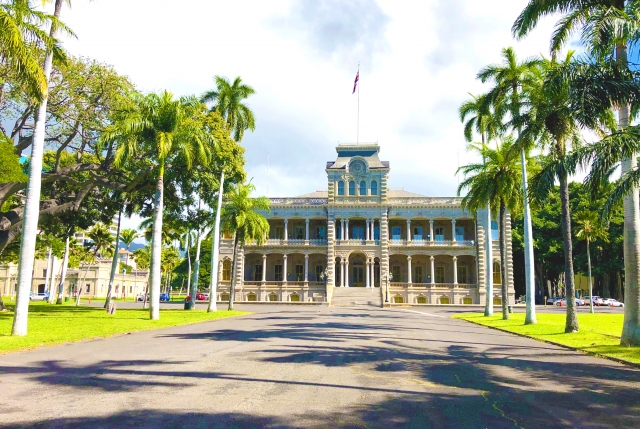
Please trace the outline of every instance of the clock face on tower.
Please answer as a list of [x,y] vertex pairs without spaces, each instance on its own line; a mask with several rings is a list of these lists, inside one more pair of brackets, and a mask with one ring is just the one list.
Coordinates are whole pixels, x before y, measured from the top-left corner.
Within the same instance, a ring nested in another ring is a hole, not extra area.
[[350,167],[350,171],[357,174],[361,174],[365,172],[366,168],[364,162],[359,160],[355,160],[351,162]]

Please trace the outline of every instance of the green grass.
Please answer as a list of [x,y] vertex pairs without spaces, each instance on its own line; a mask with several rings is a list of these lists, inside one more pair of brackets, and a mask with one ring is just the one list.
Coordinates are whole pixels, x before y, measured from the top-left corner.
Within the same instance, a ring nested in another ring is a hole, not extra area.
[[[24,337],[16,337],[10,336],[13,319],[13,312],[0,312],[0,354],[11,351],[23,350],[69,342],[75,342],[87,339],[106,337],[124,333],[183,325],[249,314],[241,311],[221,311],[209,313],[203,310],[160,310],[160,320],[155,321],[149,320],[149,309],[118,309],[115,315],[108,315],[104,309],[84,306],[77,307],[70,302],[63,305],[51,305],[41,302],[31,302],[29,309],[28,335]],[[13,309],[14,302],[5,301],[6,306]]]
[[534,325],[524,325],[524,314],[511,314],[510,320],[503,320],[501,315],[486,317],[480,313],[466,313],[452,316],[452,317],[469,321],[478,324],[493,327],[504,331],[516,333],[533,338],[571,347],[595,355],[599,355],[612,357],[633,363],[640,364],[640,347],[628,347],[619,345],[623,322],[623,314],[578,314],[580,332],[568,334],[564,333],[565,319],[565,314],[551,314],[537,313],[538,324]]

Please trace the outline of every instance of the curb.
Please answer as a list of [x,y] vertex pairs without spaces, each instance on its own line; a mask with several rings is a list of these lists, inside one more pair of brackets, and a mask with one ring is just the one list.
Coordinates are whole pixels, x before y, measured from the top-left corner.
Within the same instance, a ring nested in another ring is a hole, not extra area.
[[569,350],[579,352],[586,355],[606,359],[640,369],[640,363],[632,362],[619,358],[585,350],[543,339],[532,337],[525,334],[517,333],[496,327],[486,325],[465,319],[451,317],[449,318],[460,320],[491,329],[525,338],[526,338],[556,346]]

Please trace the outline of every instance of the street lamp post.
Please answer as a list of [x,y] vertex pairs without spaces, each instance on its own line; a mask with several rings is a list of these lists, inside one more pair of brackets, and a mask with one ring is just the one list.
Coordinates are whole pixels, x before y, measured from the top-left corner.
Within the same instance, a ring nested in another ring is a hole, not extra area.
[[392,280],[393,276],[391,273],[387,273],[387,271],[384,271],[383,274],[383,280],[385,281],[386,285],[386,294],[385,303],[389,303],[389,282]]

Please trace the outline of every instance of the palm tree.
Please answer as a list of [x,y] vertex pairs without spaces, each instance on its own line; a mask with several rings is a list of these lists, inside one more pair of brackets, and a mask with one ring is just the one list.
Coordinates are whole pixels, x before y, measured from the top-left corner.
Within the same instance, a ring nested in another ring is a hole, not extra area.
[[[56,32],[59,28],[66,29],[60,22],[59,18],[63,0],[55,0],[54,17],[51,21],[49,36],[45,45],[47,49],[43,72],[45,85],[39,100],[40,104],[37,110],[31,152],[29,174],[24,211],[18,271],[18,295],[16,301],[14,320],[12,330],[12,335],[23,336],[27,334],[27,325],[29,298],[29,293],[32,283],[33,269],[40,205],[41,181],[48,96],[47,87],[52,68],[53,55],[61,52],[56,46],[54,49]],[[10,31],[10,27],[4,27],[5,21],[8,22],[7,15],[3,15],[3,33]],[[4,40],[0,40],[1,45],[9,41],[20,42],[14,37],[9,37]],[[40,40],[44,41],[47,34],[41,31],[37,33]],[[15,53],[19,50],[15,45],[11,50]],[[42,90],[42,80],[36,85]],[[33,72],[33,65],[29,67]]]
[[[200,98],[204,102],[214,102],[212,110],[216,111],[226,120],[228,128],[233,132],[234,140],[239,143],[244,136],[244,132],[249,128],[252,132],[255,128],[255,119],[252,110],[242,101],[255,93],[253,88],[242,83],[242,79],[237,76],[232,85],[223,77],[215,76],[216,89],[208,91]],[[219,257],[219,251],[220,227],[222,207],[222,197],[224,190],[225,172],[222,168],[219,183],[219,193],[213,230],[211,270],[210,293],[208,312],[216,311],[217,268]]]
[[586,241],[589,283],[590,308],[590,312],[594,313],[593,304],[593,299],[592,276],[590,252],[590,243],[597,239],[601,239],[606,242],[608,242],[608,234],[606,229],[601,226],[596,213],[591,211],[584,210],[576,213],[576,221],[578,228],[575,234],[578,239]]
[[114,163],[118,166],[124,164],[129,157],[141,151],[146,151],[152,154],[157,167],[157,182],[154,200],[152,251],[150,274],[151,294],[150,317],[153,321],[159,319],[159,299],[161,280],[161,263],[164,181],[165,166],[174,159],[182,158],[187,168],[191,168],[195,158],[203,164],[207,164],[211,156],[210,150],[213,145],[209,136],[203,128],[201,123],[193,118],[193,113],[202,107],[189,99],[174,100],[172,93],[165,91],[160,94],[153,93],[148,95],[135,97],[135,108],[121,115],[112,126],[103,135],[104,140],[118,142]]
[[87,233],[87,237],[92,240],[93,254],[94,257],[100,254],[101,250],[110,248],[113,244],[113,237],[110,231],[108,226],[102,223],[96,223]]
[[[539,64],[539,59],[529,59],[519,63],[513,49],[509,47],[502,50],[503,63],[499,65],[490,65],[481,70],[478,74],[478,78],[483,82],[492,81],[496,85],[486,94],[487,101],[491,103],[498,117],[508,114],[512,117],[518,117],[521,113],[521,108],[524,104],[530,86],[535,84],[535,70]],[[522,185],[524,229],[525,276],[526,290],[526,309],[525,324],[536,324],[534,294],[535,288],[533,243],[531,219],[527,191],[527,158],[523,147],[520,154]]]
[[[461,122],[465,123],[464,130],[465,139],[470,143],[473,141],[473,134],[474,130],[480,134],[482,145],[501,133],[502,129],[502,125],[493,113],[485,95],[477,96],[472,96],[473,100],[466,101],[459,109],[460,118]],[[492,261],[493,259],[491,227],[491,211],[488,204],[485,211],[485,217],[484,221],[487,229],[484,242],[485,251],[486,269],[485,294],[486,298],[485,307],[485,316],[490,316],[494,314],[493,303],[493,268]]]
[[[557,24],[551,39],[551,51],[555,52],[565,45],[572,34],[580,31],[581,41],[597,59],[608,59],[624,69],[629,70],[627,49],[629,44],[637,41],[640,28],[637,11],[637,1],[627,0],[550,0],[544,1],[530,0],[512,26],[512,33],[521,39],[537,26],[538,21],[543,17],[559,13],[563,14]],[[633,184],[624,195],[624,217],[625,313],[621,341],[622,345],[640,345],[640,197],[637,184]],[[618,127],[623,130],[629,126],[630,110],[629,103],[617,103],[606,97],[597,100],[604,107],[618,110]],[[637,170],[637,156],[634,152],[626,154],[621,163],[621,172],[623,176]]]
[[[150,265],[151,257],[151,248],[147,245],[146,246],[137,250],[133,252],[135,261],[138,268],[144,270],[149,269]],[[150,273],[148,274],[144,291],[143,308],[146,308],[147,294],[148,284],[148,280]]]
[[509,315],[507,310],[508,298],[508,281],[506,247],[506,211],[514,213],[521,207],[522,201],[521,181],[522,182],[521,170],[516,152],[513,150],[514,142],[512,138],[506,138],[502,143],[498,143],[496,149],[492,149],[486,145],[473,145],[472,147],[480,153],[484,159],[484,163],[475,163],[460,167],[457,171],[462,171],[465,177],[458,187],[458,195],[465,190],[469,190],[462,201],[462,206],[469,211],[484,209],[489,205],[492,211],[499,213],[499,237],[501,261],[502,287],[502,307],[503,319],[508,319]]
[[113,254],[109,281],[108,285],[107,296],[105,301],[104,308],[109,308],[110,303],[112,295],[113,286],[117,269],[118,261],[118,250],[120,239],[120,234],[122,213],[125,207],[124,208],[124,203],[119,212],[118,217],[117,225],[116,234],[114,238],[114,250]]
[[[221,217],[221,230],[226,233],[231,234],[235,234],[233,252],[232,278],[230,291],[229,310],[233,310],[233,304],[235,296],[236,270],[236,263],[238,251],[246,242],[255,242],[259,245],[263,243],[269,232],[269,224],[265,217],[256,212],[258,210],[269,211],[269,199],[265,197],[251,198],[250,195],[255,189],[255,185],[249,184],[239,184],[229,193],[227,202],[223,207]],[[216,274],[214,271],[217,267],[212,267],[212,276]]]
[[227,78],[219,76],[215,76],[216,89],[205,92],[201,98],[201,102],[214,102],[212,109],[220,113],[226,121],[233,133],[233,137],[236,142],[241,142],[245,130],[250,129],[251,131],[255,130],[255,120],[254,115],[250,108],[242,101],[254,94],[255,90],[251,87],[242,83],[241,77],[236,77],[232,85]]
[[133,229],[123,229],[120,234],[120,241],[122,241],[126,248],[127,252],[126,261],[126,265],[130,264],[129,263],[129,250],[131,245],[139,236],[138,230]]

